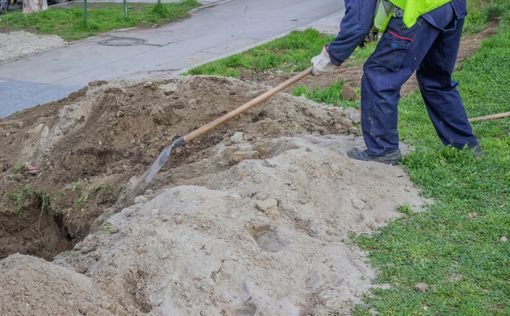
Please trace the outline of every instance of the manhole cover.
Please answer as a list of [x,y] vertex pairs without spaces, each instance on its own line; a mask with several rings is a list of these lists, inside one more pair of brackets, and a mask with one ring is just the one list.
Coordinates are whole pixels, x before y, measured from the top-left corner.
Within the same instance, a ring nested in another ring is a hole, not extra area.
[[100,41],[99,44],[105,46],[113,46],[117,47],[124,46],[132,46],[141,45],[145,43],[145,40],[136,38],[122,37],[110,37],[110,38]]

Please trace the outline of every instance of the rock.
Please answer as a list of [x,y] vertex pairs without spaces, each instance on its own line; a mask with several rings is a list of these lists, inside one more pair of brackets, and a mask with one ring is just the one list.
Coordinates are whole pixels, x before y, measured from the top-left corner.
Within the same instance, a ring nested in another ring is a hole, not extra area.
[[264,193],[258,193],[255,197],[257,200],[262,201],[263,201],[269,198],[268,194]]
[[239,143],[243,141],[243,135],[245,135],[241,132],[235,132],[233,136],[231,137],[231,141],[234,143]]
[[270,214],[276,212],[278,207],[278,203],[277,200],[273,199],[269,198],[271,199],[261,200],[257,200],[256,204],[256,208],[266,214]]
[[476,212],[472,212],[468,214],[468,218],[473,219],[477,218],[478,214]]
[[139,204],[142,203],[147,202],[147,198],[144,196],[136,196],[134,200],[135,204]]
[[355,124],[360,123],[361,119],[361,114],[359,110],[354,108],[347,108],[343,110],[347,115],[348,118]]
[[502,237],[498,240],[503,243],[508,241],[508,238],[505,236]]
[[271,161],[266,159],[265,161],[264,159],[263,166],[270,168],[275,168],[279,165],[275,163],[274,163]]
[[352,201],[351,199],[351,203],[354,208],[360,210],[364,208],[366,203],[361,200],[357,199],[353,199]]
[[240,162],[244,160],[255,159],[259,158],[259,152],[257,151],[236,151],[238,152],[234,152],[232,159],[235,162]]
[[464,277],[460,274],[454,274],[452,275],[448,278],[449,283],[450,282],[457,282],[462,280],[463,278]]
[[357,99],[356,91],[351,87],[349,85],[345,84],[342,89],[341,92],[341,94],[343,99],[348,101],[352,101]]
[[429,287],[428,284],[420,282],[415,285],[415,290],[419,292],[423,293],[427,292]]
[[353,123],[351,119],[347,117],[342,117],[341,119],[340,117],[340,122],[343,127],[347,128],[351,128],[353,127]]

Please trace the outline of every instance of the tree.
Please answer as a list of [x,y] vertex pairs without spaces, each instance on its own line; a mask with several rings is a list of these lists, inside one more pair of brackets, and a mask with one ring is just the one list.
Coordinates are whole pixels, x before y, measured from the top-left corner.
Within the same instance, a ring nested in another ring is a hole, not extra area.
[[47,10],[48,6],[47,4],[47,0],[23,0],[23,12],[24,14],[36,12],[43,11]]

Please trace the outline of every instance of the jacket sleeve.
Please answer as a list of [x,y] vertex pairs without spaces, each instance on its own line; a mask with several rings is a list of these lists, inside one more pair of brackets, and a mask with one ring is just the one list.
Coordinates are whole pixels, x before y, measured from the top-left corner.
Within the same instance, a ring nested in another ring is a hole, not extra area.
[[372,28],[376,9],[377,0],[344,0],[346,9],[345,15],[342,20],[340,26],[340,31],[334,41],[328,46],[328,50],[332,63],[338,66],[344,62],[353,52],[356,48],[361,43]]

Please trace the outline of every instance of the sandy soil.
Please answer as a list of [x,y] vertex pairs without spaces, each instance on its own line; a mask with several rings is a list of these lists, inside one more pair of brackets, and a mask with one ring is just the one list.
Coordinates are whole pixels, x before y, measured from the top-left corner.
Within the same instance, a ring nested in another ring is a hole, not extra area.
[[[0,248],[3,259],[0,263],[0,284],[9,284],[0,293],[1,314],[12,315],[23,313],[29,308],[36,314],[78,314],[229,315],[326,315],[334,310],[346,314],[369,288],[376,274],[367,263],[365,255],[349,242],[349,233],[368,233],[403,214],[395,210],[405,203],[419,210],[423,203],[404,171],[398,167],[352,161],[345,156],[345,149],[363,146],[356,125],[359,121],[358,111],[328,107],[285,94],[280,95],[177,152],[157,177],[154,186],[135,199],[135,205],[123,209],[117,202],[174,136],[187,132],[234,108],[266,90],[266,86],[217,77],[188,77],[177,79],[137,83],[115,82],[96,82],[63,100],[34,108],[0,121],[0,142],[7,145],[0,155],[2,202],[0,206]],[[51,264],[28,254],[51,259],[59,254]],[[16,203],[16,196],[23,196],[22,203]],[[20,168],[22,162],[34,168]],[[11,255],[17,252],[29,255]]]
[[56,35],[38,35],[24,31],[11,31],[13,32],[4,33],[0,32],[0,64],[38,53],[51,49],[64,46],[66,42],[63,39]]

